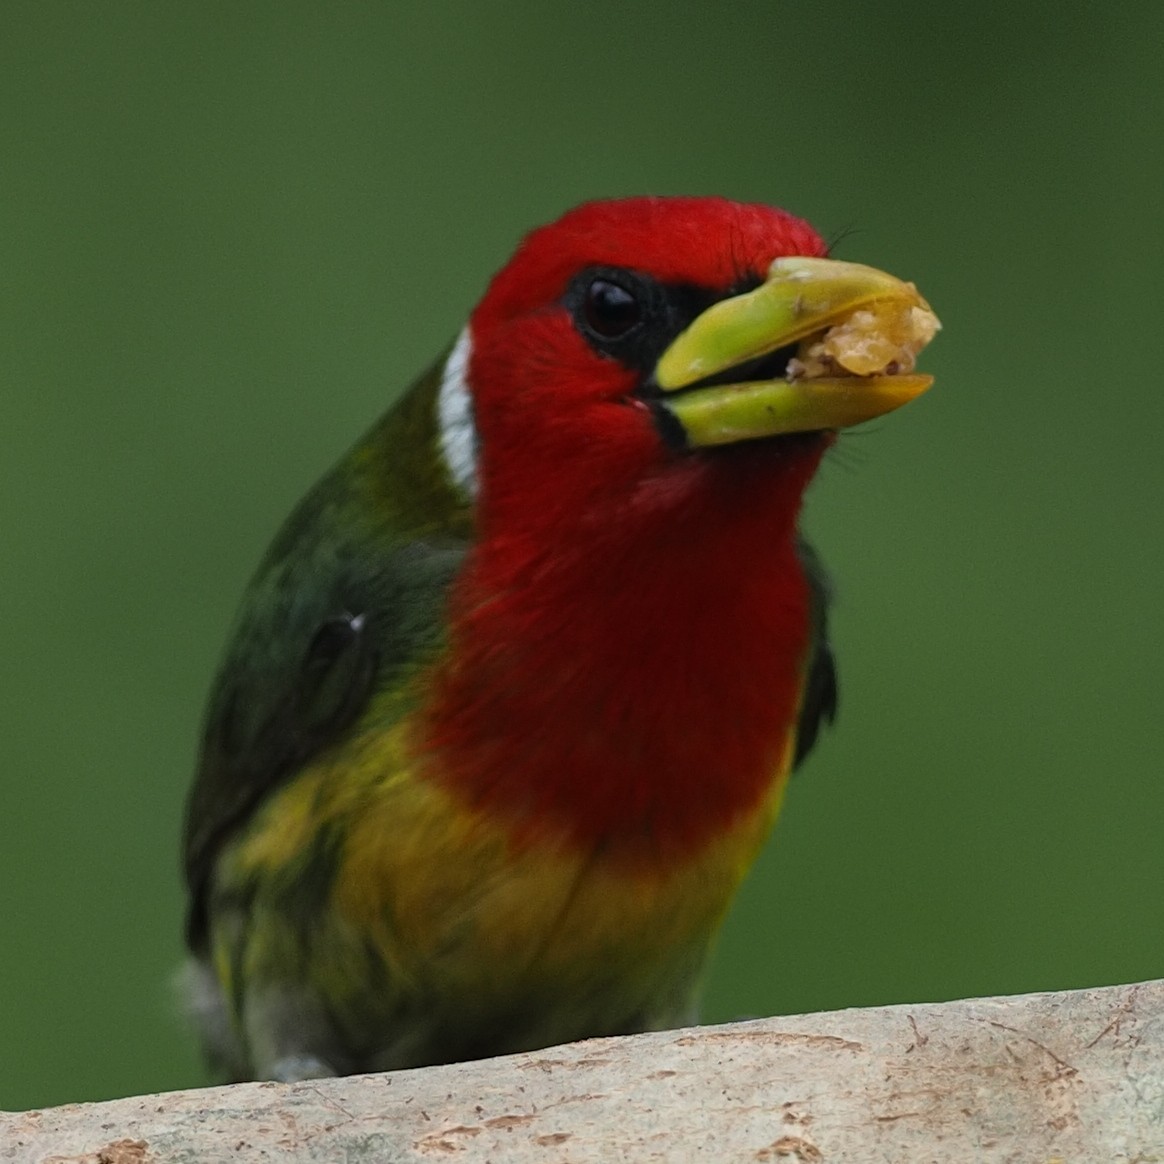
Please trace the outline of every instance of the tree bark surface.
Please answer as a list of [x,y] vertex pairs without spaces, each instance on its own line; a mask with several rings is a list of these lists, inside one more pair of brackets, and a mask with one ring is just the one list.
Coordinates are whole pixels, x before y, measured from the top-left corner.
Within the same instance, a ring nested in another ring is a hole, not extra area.
[[21,1113],[0,1113],[0,1162],[55,1164],[214,1164],[219,1161],[297,1161],[342,1164],[405,1162],[583,1164],[628,1161],[766,1161],[775,1164],[953,1164],[984,1161],[1007,1164],[1164,1164],[1164,980],[1135,985],[967,1001],[850,1010],[592,1041],[476,1063],[290,1085],[264,1083],[177,1092]]

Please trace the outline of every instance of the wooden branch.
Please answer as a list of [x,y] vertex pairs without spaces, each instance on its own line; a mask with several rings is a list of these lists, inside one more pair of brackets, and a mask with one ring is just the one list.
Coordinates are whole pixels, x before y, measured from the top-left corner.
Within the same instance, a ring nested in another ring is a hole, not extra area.
[[250,1084],[0,1115],[0,1161],[52,1164],[212,1164],[217,1161],[430,1162],[538,1161],[546,1164],[631,1161],[904,1164],[976,1162],[1135,1164],[1164,1161],[1164,980],[1137,985],[948,1003],[844,1011],[593,1041],[477,1063],[293,1085]]

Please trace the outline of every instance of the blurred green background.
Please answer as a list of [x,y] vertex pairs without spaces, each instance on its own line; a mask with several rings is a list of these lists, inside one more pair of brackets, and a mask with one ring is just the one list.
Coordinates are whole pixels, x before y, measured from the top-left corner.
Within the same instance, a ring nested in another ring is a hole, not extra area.
[[725,931],[705,1008],[709,1019],[1132,981],[1164,974],[1164,784],[1159,775],[1164,385],[1161,370],[1164,7],[1151,0],[1116,5],[668,3],[28,3],[6,0],[0,46],[0,780],[0,1107],[16,1108],[194,1085],[204,1078],[167,986],[180,957],[177,833],[203,699],[239,593],[267,540],[295,500],[449,338],[521,233],[586,197],[644,192],[716,193],[783,204],[843,241],[837,253],[914,278],[946,324],[925,362],[939,386],[906,412],[844,439],[812,490],[806,521],[839,580],[836,635],[843,671],[842,718],[793,788],[782,823]]

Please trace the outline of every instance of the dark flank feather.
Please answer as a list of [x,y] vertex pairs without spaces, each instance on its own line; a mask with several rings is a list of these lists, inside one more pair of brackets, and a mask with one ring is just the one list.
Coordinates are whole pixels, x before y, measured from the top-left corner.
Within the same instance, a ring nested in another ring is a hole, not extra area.
[[838,683],[836,665],[828,635],[828,612],[832,597],[832,588],[826,571],[816,551],[808,542],[801,538],[798,542],[798,552],[810,588],[811,648],[804,693],[798,723],[794,767],[799,766],[813,748],[823,723],[833,724],[838,708]]

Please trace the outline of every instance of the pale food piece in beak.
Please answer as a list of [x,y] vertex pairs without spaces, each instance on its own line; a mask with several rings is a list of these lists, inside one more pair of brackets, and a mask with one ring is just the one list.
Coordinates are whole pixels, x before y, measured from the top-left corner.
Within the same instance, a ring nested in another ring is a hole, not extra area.
[[918,294],[913,284],[905,284],[913,298],[895,298],[876,301],[861,308],[824,332],[806,338],[799,346],[797,356],[789,362],[786,375],[791,381],[847,375],[868,376],[905,374],[913,371],[919,353],[932,339],[941,326],[935,314]]

